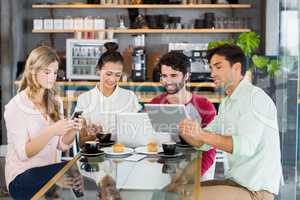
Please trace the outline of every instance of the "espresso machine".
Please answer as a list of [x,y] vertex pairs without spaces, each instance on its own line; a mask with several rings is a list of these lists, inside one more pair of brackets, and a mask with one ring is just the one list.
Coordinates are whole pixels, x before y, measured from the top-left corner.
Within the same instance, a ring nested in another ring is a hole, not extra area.
[[192,50],[191,53],[190,57],[191,63],[191,74],[190,81],[193,82],[207,82],[212,81],[210,73],[210,70],[208,62],[206,56],[207,58],[207,50]]
[[169,43],[169,51],[178,51],[182,52],[187,56],[190,58],[191,66],[191,74],[190,81],[193,82],[205,82],[212,81],[210,74],[210,70],[208,62],[206,57],[207,51],[207,43]]
[[132,53],[133,58],[132,69],[132,80],[135,82],[141,82],[146,81],[146,58],[145,49],[142,47],[137,47],[133,49],[133,55]]
[[132,80],[135,82],[141,82],[146,81],[146,73],[147,75],[146,68],[146,62],[145,43],[145,35],[143,34],[139,34],[137,35],[133,35],[133,42],[132,65]]

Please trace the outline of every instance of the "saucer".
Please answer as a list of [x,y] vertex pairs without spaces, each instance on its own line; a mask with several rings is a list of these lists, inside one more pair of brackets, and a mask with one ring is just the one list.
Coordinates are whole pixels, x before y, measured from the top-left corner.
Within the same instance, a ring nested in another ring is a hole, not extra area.
[[104,151],[100,150],[96,153],[88,153],[84,150],[86,149],[82,149],[80,152],[81,155],[87,157],[94,157],[99,156],[104,154]]
[[168,155],[163,152],[159,152],[158,155],[159,156],[163,158],[175,158],[183,156],[183,153],[179,152],[174,152],[176,153],[172,155]]
[[115,141],[111,140],[109,142],[103,143],[99,142],[101,148],[102,147],[108,147],[113,145],[114,143],[115,145]]
[[113,156],[122,156],[132,154],[134,151],[132,148],[124,147],[124,151],[122,152],[114,152],[112,148],[113,147],[105,147],[107,148],[102,148],[102,149],[106,155]]
[[157,153],[162,151],[162,148],[160,147],[158,147],[158,151],[156,152],[149,152],[147,148],[147,146],[141,146],[143,147],[139,147],[135,148],[135,152],[140,153],[138,154],[152,155],[156,155]]
[[189,144],[184,144],[180,142],[176,142],[176,146],[178,146],[180,148],[192,148],[193,146]]

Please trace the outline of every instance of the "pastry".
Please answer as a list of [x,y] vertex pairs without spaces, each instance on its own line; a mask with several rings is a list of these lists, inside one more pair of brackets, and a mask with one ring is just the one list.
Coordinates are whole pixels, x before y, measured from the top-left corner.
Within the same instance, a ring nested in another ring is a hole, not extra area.
[[147,146],[148,153],[149,152],[157,152],[158,151],[158,147],[156,143],[150,142],[152,143],[148,143]]
[[124,150],[124,145],[122,144],[116,143],[118,144],[114,144],[112,147],[114,153],[122,153]]

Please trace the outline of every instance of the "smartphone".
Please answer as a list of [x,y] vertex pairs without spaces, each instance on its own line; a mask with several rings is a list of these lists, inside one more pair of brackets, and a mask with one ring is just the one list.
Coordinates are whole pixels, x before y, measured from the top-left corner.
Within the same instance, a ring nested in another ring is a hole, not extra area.
[[72,117],[72,119],[78,118],[81,114],[82,116],[83,111],[78,111],[74,113]]

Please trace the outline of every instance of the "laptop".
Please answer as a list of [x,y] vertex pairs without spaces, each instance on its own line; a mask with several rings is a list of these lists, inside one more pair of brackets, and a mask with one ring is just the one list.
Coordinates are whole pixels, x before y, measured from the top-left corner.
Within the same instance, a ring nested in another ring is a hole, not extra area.
[[155,141],[155,134],[153,129],[149,118],[147,113],[119,113],[116,115],[117,139],[118,143],[124,144],[125,146],[132,147],[136,147],[143,146],[147,145],[150,141]]

